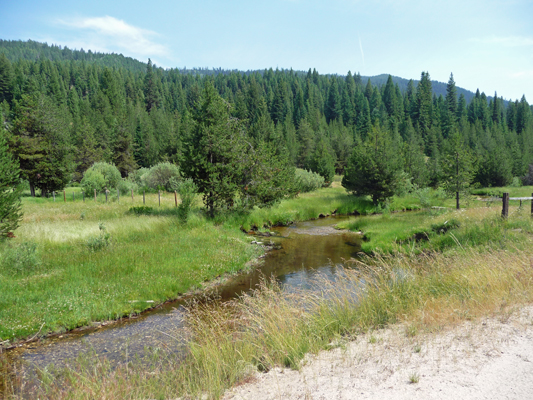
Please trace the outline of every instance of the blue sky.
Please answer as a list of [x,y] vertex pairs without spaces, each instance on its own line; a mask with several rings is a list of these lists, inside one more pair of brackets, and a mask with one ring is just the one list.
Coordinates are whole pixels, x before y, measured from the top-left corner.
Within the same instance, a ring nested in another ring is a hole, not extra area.
[[59,1],[0,0],[1,15],[0,38],[12,40],[35,40],[80,49],[120,53],[144,61],[148,59],[162,67],[219,67],[233,69],[291,68],[301,70],[316,68],[318,72],[346,74],[348,70],[366,75],[390,74],[409,79],[418,79],[422,71],[428,71],[432,79],[446,83],[452,71],[458,86],[474,91],[478,88],[491,96],[495,92],[507,99],[520,99],[523,94],[533,104],[533,0],[527,0],[440,0],[381,0],[377,1],[349,0],[276,0],[266,1],[214,0],[104,1]]

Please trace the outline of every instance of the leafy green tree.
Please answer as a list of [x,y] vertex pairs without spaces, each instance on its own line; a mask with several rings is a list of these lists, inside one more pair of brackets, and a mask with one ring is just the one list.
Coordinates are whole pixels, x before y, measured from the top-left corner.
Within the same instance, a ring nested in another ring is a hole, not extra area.
[[198,189],[191,178],[180,181],[177,190],[180,196],[181,201],[178,207],[178,215],[180,220],[184,223],[186,223],[192,207],[194,199],[197,193]]
[[20,183],[20,170],[18,164],[8,150],[7,133],[1,125],[0,128],[0,240],[6,238],[8,234],[16,229],[22,217],[22,213],[20,197],[22,189]]
[[399,162],[396,149],[393,141],[388,132],[378,126],[373,127],[366,141],[360,145],[355,147],[346,167],[342,182],[342,186],[348,190],[359,196],[370,195],[375,205],[383,202],[394,195],[398,179],[399,167]]
[[212,217],[217,210],[235,208],[239,199],[241,207],[269,204],[288,193],[294,174],[287,162],[288,156],[279,153],[278,141],[261,141],[258,146],[254,146],[246,133],[244,124],[231,116],[229,104],[217,94],[211,82],[207,81],[191,135],[185,141],[185,151],[186,161],[183,165],[184,174],[193,180],[203,194],[204,202],[209,213]]
[[473,179],[473,157],[469,149],[465,144],[464,140],[458,132],[454,132],[448,141],[442,162],[444,177],[444,187],[447,192],[455,194],[456,200],[456,208],[460,210],[460,194],[467,191]]

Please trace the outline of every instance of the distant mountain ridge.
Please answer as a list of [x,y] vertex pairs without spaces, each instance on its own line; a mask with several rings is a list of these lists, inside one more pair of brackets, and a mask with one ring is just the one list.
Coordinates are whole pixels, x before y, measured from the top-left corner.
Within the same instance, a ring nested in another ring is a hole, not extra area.
[[[52,61],[71,60],[77,60],[96,63],[100,65],[112,68],[124,68],[135,73],[146,71],[147,63],[121,54],[94,52],[90,50],[72,50],[67,47],[63,47],[59,45],[51,45],[31,40],[25,41],[19,40],[13,41],[0,39],[0,52],[4,53],[8,59],[12,62],[24,59],[31,61],[35,61],[41,58],[47,58]],[[249,74],[257,72],[262,73],[266,70],[227,70],[220,68],[191,68],[193,69],[175,67],[182,73],[209,75],[228,74],[232,72],[240,72],[245,74]],[[387,74],[382,74],[375,76],[361,76],[364,85],[369,78],[371,83],[378,86],[385,85],[389,75]],[[432,80],[432,84],[433,94],[446,96],[446,83]],[[391,75],[394,83],[398,85],[403,94],[407,88],[409,79],[399,77]],[[457,95],[463,94],[468,104],[475,95],[474,92],[456,86],[457,91]],[[306,74],[306,71],[292,71],[297,74]],[[418,80],[414,80],[415,86],[418,84]],[[487,95],[488,100],[493,97]]]

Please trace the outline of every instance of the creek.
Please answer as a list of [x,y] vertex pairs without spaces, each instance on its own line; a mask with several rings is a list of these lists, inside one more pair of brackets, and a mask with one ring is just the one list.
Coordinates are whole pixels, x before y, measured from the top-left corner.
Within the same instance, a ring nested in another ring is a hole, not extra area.
[[[183,347],[186,328],[184,322],[184,305],[195,298],[189,297],[164,304],[137,317],[62,335],[43,339],[39,342],[26,345],[7,354],[10,363],[22,361],[25,365],[43,368],[51,364],[57,367],[65,366],[80,355],[93,354],[105,357],[112,362],[117,363],[127,362],[135,357],[143,358],[152,349],[157,348],[178,353]],[[257,237],[256,241],[271,245],[273,249],[266,253],[260,266],[254,271],[231,278],[224,284],[216,288],[216,293],[210,294],[223,301],[230,300],[247,291],[255,289],[262,279],[274,277],[278,280],[285,291],[312,288],[313,284],[318,276],[333,280],[343,260],[355,257],[360,248],[360,236],[352,232],[334,229],[334,225],[348,218],[343,215],[296,223],[286,227],[273,228],[274,235],[270,237]]]

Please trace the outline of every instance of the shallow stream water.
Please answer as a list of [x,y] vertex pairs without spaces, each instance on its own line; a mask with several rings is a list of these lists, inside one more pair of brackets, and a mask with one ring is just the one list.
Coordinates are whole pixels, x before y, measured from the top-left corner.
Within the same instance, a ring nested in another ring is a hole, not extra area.
[[[232,299],[246,291],[255,289],[262,279],[275,277],[286,291],[311,288],[317,276],[333,279],[338,270],[336,266],[343,264],[343,260],[353,258],[360,249],[360,237],[356,233],[334,229],[334,225],[348,217],[329,217],[272,229],[275,235],[270,237],[258,237],[255,241],[274,245],[272,250],[267,252],[260,267],[250,273],[239,275],[217,289],[217,296],[222,301]],[[137,357],[144,357],[152,347],[179,352],[183,345],[185,328],[183,319],[184,313],[183,305],[191,298],[167,303],[138,317],[77,332],[68,333],[60,337],[49,338],[14,351],[9,355],[11,362],[18,361],[41,368],[53,363],[57,367],[65,366],[71,360],[90,352],[99,355],[103,355],[112,362],[122,363]]]

